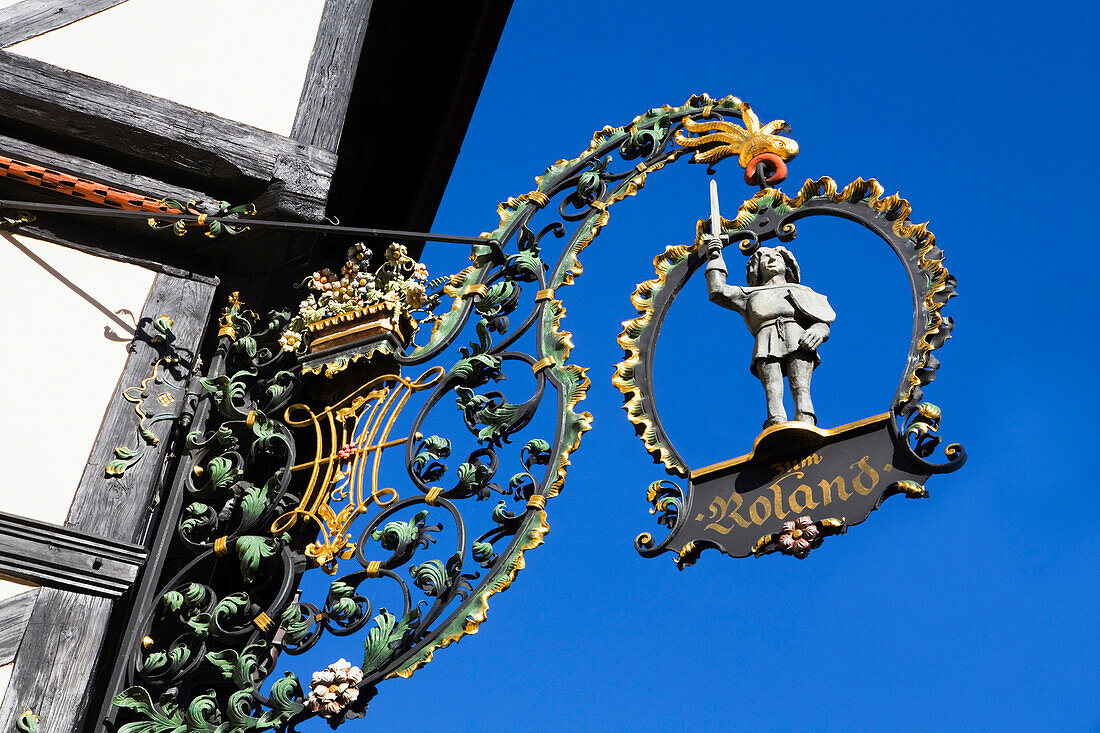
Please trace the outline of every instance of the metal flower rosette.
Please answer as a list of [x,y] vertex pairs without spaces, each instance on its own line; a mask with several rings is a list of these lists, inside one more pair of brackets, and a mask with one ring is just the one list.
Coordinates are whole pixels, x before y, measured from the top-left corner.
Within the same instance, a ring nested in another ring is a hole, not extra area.
[[[551,164],[531,190],[498,206],[500,225],[472,249],[470,267],[436,281],[396,243],[377,267],[364,246],[353,247],[340,270],[318,271],[303,286],[310,292],[299,306],[258,316],[234,297],[220,320],[216,349],[187,395],[189,424],[182,465],[162,498],[164,517],[176,527],[160,567],[150,567],[126,633],[114,682],[116,723],[120,732],[288,730],[317,715],[333,726],[362,715],[383,680],[412,675],[440,649],[479,629],[493,595],[508,588],[548,531],[548,505],[563,488],[570,457],[592,420],[579,406],[590,384],[585,369],[570,362],[571,334],[562,328],[565,289],[581,274],[580,255],[609,221],[614,204],[641,191],[647,176],[680,159],[714,163],[733,150],[790,158],[798,149],[774,145],[776,127],[762,126],[741,100],[698,95],[680,107],[655,107],[622,127],[603,127],[579,156]],[[919,290],[922,320],[936,325],[920,335],[888,425],[904,421],[897,438],[911,464],[923,466],[937,418],[920,401],[920,388],[936,365],[929,352],[945,339],[951,324],[938,314],[952,285],[929,238],[908,225],[905,203],[880,198],[875,183],[858,182],[840,192],[827,179],[808,183],[794,200],[767,188],[722,226],[761,238],[788,234],[788,222],[825,204],[875,212],[916,275],[935,284]],[[644,370],[647,337],[677,279],[697,267],[697,243],[658,257],[658,279],[633,299],[643,314],[623,344],[638,357],[621,367],[615,382],[628,394],[628,410],[650,450],[677,476],[687,471],[658,425]],[[656,510],[676,537],[690,502],[671,481],[650,488]],[[833,528],[792,515],[790,531],[777,524],[773,546],[805,549]],[[289,655],[316,671],[309,680],[282,671]],[[666,549],[666,542],[638,545],[648,553]]]

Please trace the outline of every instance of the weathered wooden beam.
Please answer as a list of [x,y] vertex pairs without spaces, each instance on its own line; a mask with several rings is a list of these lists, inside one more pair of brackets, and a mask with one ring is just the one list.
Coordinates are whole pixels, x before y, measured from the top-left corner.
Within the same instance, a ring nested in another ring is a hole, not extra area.
[[292,139],[29,58],[0,51],[0,133],[66,154],[94,160],[102,165],[170,183],[216,192],[233,203],[250,203],[272,188],[266,201],[267,211],[314,220],[321,218],[337,157],[330,151],[296,142]]
[[0,47],[7,47],[68,25],[120,4],[127,0],[22,0],[0,10]]
[[374,0],[326,0],[290,137],[300,142],[332,151],[337,151],[340,140]]
[[[64,153],[14,137],[0,133],[0,154],[8,157],[94,180],[113,187],[157,198],[172,198],[186,202],[191,200],[218,201],[217,193],[189,188],[155,178],[118,169],[85,157]],[[82,203],[65,197],[65,203]]]
[[88,709],[95,675],[100,663],[100,655],[112,610],[112,602],[106,598],[51,588],[41,588],[16,656],[12,676],[0,710],[0,731],[16,731],[15,723],[25,710],[30,709],[40,717],[41,730],[53,733],[78,733]]
[[[42,730],[75,733],[81,730],[88,712],[100,661],[113,653],[107,633],[113,613],[125,608],[114,609],[108,598],[45,586],[40,592],[18,652],[9,689],[0,709],[0,730],[12,729],[18,716],[28,707],[41,717]],[[102,426],[82,477],[64,529],[54,527],[55,533],[73,537],[100,536],[99,545],[143,543],[156,508],[162,473],[173,466],[170,453],[172,442],[166,422],[151,426],[161,441],[120,477],[107,478],[103,471],[118,444],[133,444],[137,419],[130,404],[121,398],[121,391],[147,376],[159,352],[147,342],[136,338],[120,382],[107,408]],[[177,353],[192,359],[207,328],[216,282],[182,278],[161,274],[156,278],[142,313],[142,320],[167,313],[174,319]],[[133,583],[133,575],[112,567],[112,575]],[[186,401],[178,398],[173,404],[177,417]],[[24,577],[33,570],[18,568],[16,574]]]
[[[67,527],[118,542],[141,544],[158,503],[156,496],[162,474],[171,464],[171,430],[185,406],[183,397],[187,376],[166,374],[165,385],[171,385],[176,398],[169,408],[174,418],[149,426],[160,441],[154,446],[144,445],[136,435],[137,419],[132,404],[123,399],[123,391],[149,376],[160,352],[144,340],[135,339],[118,385],[108,404],[100,430],[77,489],[66,523]],[[157,274],[138,323],[167,313],[174,321],[175,351],[185,367],[193,367],[210,315],[215,288],[213,283]],[[105,471],[118,446],[139,447],[145,451],[143,457],[120,476],[106,476]]]
[[24,634],[29,619],[39,592],[39,588],[33,588],[0,601],[0,665],[6,665],[13,661]]
[[147,555],[142,548],[106,540],[47,523],[0,512],[0,573],[46,586],[109,597],[119,597],[130,589]]

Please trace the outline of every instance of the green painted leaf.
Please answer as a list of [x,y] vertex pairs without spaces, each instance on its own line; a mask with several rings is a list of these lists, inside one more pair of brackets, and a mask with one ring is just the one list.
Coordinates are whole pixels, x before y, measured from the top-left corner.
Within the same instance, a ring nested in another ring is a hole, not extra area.
[[184,598],[183,594],[177,591],[169,591],[162,596],[162,602],[172,611],[178,611],[184,606]]
[[365,651],[362,669],[365,675],[382,667],[393,656],[394,648],[406,634],[413,623],[419,619],[420,609],[414,606],[398,625],[396,616],[383,609],[373,619],[376,625],[370,631],[364,643]]
[[[154,704],[148,691],[139,686],[131,686],[111,700],[115,706],[133,711],[140,715],[144,715],[147,719],[127,723],[118,729],[118,733],[192,733],[174,709],[169,712],[160,709]],[[203,731],[207,728],[196,728],[195,731]]]
[[443,594],[451,584],[451,580],[442,561],[435,559],[419,564],[410,566],[409,571],[415,585],[430,596],[438,596]]
[[240,569],[242,577],[247,583],[252,583],[262,560],[276,554],[277,548],[274,541],[269,538],[254,536],[244,536],[236,539],[235,547],[240,561]]
[[265,713],[261,718],[262,723],[275,724],[284,722],[304,709],[304,705],[299,701],[303,696],[302,690],[298,680],[292,672],[286,672],[284,677],[274,682],[271,688],[269,696],[271,710]]
[[236,348],[243,352],[250,359],[256,356],[257,350],[257,344],[255,338],[249,336],[245,336],[240,338],[235,342]]
[[205,659],[218,669],[226,679],[231,679],[238,660],[238,653],[234,650],[229,649],[219,652],[213,652],[205,654]]
[[211,618],[211,614],[203,612],[192,616],[186,619],[186,623],[192,628],[197,636],[202,637],[208,636],[210,630]]
[[238,479],[242,473],[241,469],[234,467],[231,460],[224,456],[218,456],[210,461],[208,465],[208,471],[211,481],[216,488],[224,488],[230,485]]
[[218,733],[210,724],[211,720],[216,721],[220,719],[217,701],[213,691],[195,697],[189,704],[183,715],[186,726],[186,733]]
[[21,714],[19,718],[16,722],[16,729],[22,733],[39,733],[40,729],[39,724],[39,717],[29,710]]
[[153,672],[167,665],[168,657],[164,652],[155,652],[148,655],[142,662],[142,669],[147,672]]
[[191,651],[188,647],[181,644],[173,647],[169,653],[169,657],[173,663],[177,668],[181,667],[190,659]]
[[494,549],[492,544],[488,542],[478,541],[473,543],[472,548],[472,556],[475,561],[481,563],[487,563],[494,555]]
[[263,486],[251,486],[246,489],[241,501],[242,517],[242,523],[246,526],[251,526],[261,515],[267,507],[268,491],[268,486],[273,482],[277,483],[277,479],[273,479]]

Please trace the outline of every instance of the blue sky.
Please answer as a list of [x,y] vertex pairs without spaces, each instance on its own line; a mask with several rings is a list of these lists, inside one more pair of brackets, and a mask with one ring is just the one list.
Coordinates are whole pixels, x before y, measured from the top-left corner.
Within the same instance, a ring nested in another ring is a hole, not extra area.
[[[648,513],[644,487],[665,474],[650,461],[627,421],[610,375],[623,354],[616,341],[635,283],[653,277],[652,259],[668,245],[688,242],[708,203],[705,169],[681,163],[651,177],[641,194],[614,207],[610,224],[582,257],[585,273],[564,295],[575,363],[588,367],[593,384],[584,406],[596,419],[573,460],[564,493],[549,503],[550,534],[509,591],[492,599],[487,623],[409,679],[385,682],[358,726],[439,730],[726,730],[788,728],[824,730],[1100,730],[1096,499],[1090,471],[1097,348],[1088,317],[1095,265],[1095,147],[1088,132],[1095,117],[1095,11],[1091,5],[987,3],[600,4],[518,2],[511,14],[434,230],[472,235],[496,227],[496,203],[529,190],[549,162],[578,155],[603,124],[622,125],[654,105],[683,103],[692,93],[733,94],[752,104],[762,120],[786,119],[802,149],[783,188],[792,195],[806,177],[875,178],[913,203],[915,221],[929,220],[961,294],[947,306],[957,325],[926,398],[942,407],[944,440],[964,443],[970,460],[961,472],[932,478],[925,501],[890,500],[866,522],[800,560],[777,555],[735,560],[710,552],[681,573],[668,555],[647,561],[631,547],[639,531],[664,536]],[[885,411],[904,364],[911,310],[903,272],[886,245],[852,224],[804,221],[792,246],[802,265],[803,279],[835,301],[839,319],[813,383],[822,425],[834,425]],[[689,282],[665,324],[655,366],[660,409],[671,436],[693,466],[746,453],[763,417],[761,389],[746,370],[751,342],[738,316],[707,303],[702,280]],[[717,167],[725,214],[751,194],[732,159]],[[428,250],[433,274],[463,266],[464,252]],[[361,645],[326,648],[356,661]]]

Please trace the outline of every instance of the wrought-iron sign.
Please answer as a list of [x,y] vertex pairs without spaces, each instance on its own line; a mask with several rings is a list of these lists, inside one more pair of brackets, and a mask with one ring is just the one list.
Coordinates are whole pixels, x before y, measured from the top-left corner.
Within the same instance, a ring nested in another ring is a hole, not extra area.
[[[775,188],[798,149],[778,121],[762,126],[747,105],[733,97],[716,100],[701,94],[679,107],[654,108],[622,127],[604,127],[579,156],[550,165],[532,190],[499,205],[500,226],[473,246],[470,268],[436,280],[396,242],[375,258],[364,245],[353,246],[338,270],[318,270],[301,285],[305,296],[297,306],[259,316],[234,297],[220,320],[216,353],[185,399],[198,398],[183,466],[163,502],[171,528],[140,591],[113,681],[115,713],[120,732],[290,729],[307,717],[321,716],[333,726],[362,714],[380,682],[412,673],[485,620],[490,597],[508,587],[548,530],[548,505],[563,488],[569,459],[592,420],[579,406],[590,384],[585,369],[569,362],[572,336],[561,328],[565,290],[581,273],[580,254],[608,223],[614,204],[640,191],[649,175],[682,158],[712,165],[732,155],[763,188],[729,220],[721,218],[714,198],[711,220],[700,222],[693,244],[669,249],[656,259],[657,275],[633,294],[639,313],[620,338],[629,355],[614,378],[648,451],[687,487],[663,480],[650,487],[649,498],[670,535],[659,543],[645,534],[635,543],[644,556],[672,550],[683,566],[709,546],[735,556],[780,551],[802,557],[826,536],[857,524],[892,493],[921,496],[928,476],[962,466],[963,449],[948,445],[946,463],[931,463],[940,413],[921,399],[952,321],[941,313],[955,286],[926,227],[909,223],[909,205],[861,179],[839,190],[829,178],[807,182],[792,199]],[[812,215],[840,216],[871,228],[900,256],[917,302],[909,363],[887,412],[850,425],[823,429],[810,399],[810,379],[834,316],[827,297],[804,283],[792,250],[763,243],[795,239],[794,221]],[[741,313],[756,341],[750,368],[764,385],[769,411],[764,430],[743,457],[693,470],[684,463],[662,429],[651,384],[652,346],[674,295],[701,269],[713,302]],[[278,672],[288,655],[308,654],[325,636],[353,638],[342,658],[322,660],[309,680]],[[737,281],[733,251],[747,256],[748,284]],[[788,384],[798,412],[788,421],[781,405]],[[305,574],[326,579],[319,595],[301,582]]]
[[[892,496],[927,497],[924,483],[932,474],[955,471],[965,463],[965,451],[958,443],[945,446],[943,463],[929,461],[940,442],[940,408],[923,400],[923,387],[933,380],[939,362],[932,353],[950,337],[954,322],[942,310],[955,293],[955,280],[945,268],[944,257],[927,225],[910,223],[910,203],[895,195],[887,197],[878,181],[859,179],[840,189],[830,177],[806,181],[793,198],[774,187],[786,178],[786,164],[799,150],[794,141],[776,134],[783,121],[762,126],[746,109],[743,129],[731,121],[686,121],[675,139],[684,147],[696,150],[695,161],[712,165],[725,157],[737,156],[747,183],[759,183],[761,190],[741,205],[732,221],[720,216],[716,183],[712,179],[710,218],[699,221],[692,245],[670,247],[655,259],[656,279],[639,284],[632,297],[640,316],[626,323],[619,340],[628,355],[616,370],[615,385],[626,395],[625,409],[651,455],[673,476],[688,480],[686,488],[668,478],[650,484],[647,497],[668,535],[658,543],[646,532],[636,538],[636,548],[646,558],[672,551],[680,568],[693,564],[704,549],[713,548],[735,557],[779,552],[803,559],[828,536],[846,532]],[[785,245],[797,236],[796,221],[811,216],[832,216],[852,221],[876,233],[899,257],[908,277],[914,304],[912,337],[906,369],[886,412],[847,424],[823,430],[811,399],[811,380],[836,315],[827,298],[805,283],[794,252]],[[659,418],[652,382],[654,348],[663,321],[676,295],[701,268],[710,301],[741,314],[755,342],[748,365],[763,387],[766,416],[761,432],[743,455],[707,467],[689,468],[669,439]],[[740,264],[728,265],[722,251],[731,244],[744,256],[745,285],[738,284]],[[784,389],[789,389],[796,412],[790,420],[784,408]]]

